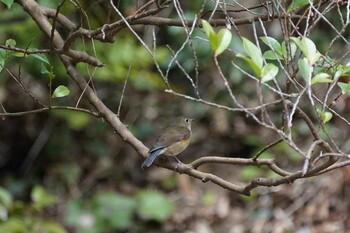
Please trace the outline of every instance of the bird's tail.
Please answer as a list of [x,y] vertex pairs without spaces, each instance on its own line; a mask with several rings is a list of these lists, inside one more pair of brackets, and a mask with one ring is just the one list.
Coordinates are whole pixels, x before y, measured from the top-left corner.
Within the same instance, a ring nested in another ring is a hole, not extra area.
[[148,156],[144,161],[141,166],[142,170],[145,167],[149,167],[153,162],[162,152],[164,148],[161,148],[157,149],[151,152]]

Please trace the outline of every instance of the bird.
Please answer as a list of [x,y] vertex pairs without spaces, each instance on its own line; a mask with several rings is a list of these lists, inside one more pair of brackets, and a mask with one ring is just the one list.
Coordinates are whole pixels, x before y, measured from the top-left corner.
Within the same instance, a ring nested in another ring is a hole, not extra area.
[[186,149],[189,144],[192,132],[191,129],[191,125],[192,119],[188,118],[182,118],[177,125],[166,129],[163,134],[159,136],[154,144],[149,151],[148,156],[141,165],[141,169],[151,166],[155,159],[160,155],[172,156],[176,159],[178,163],[183,163],[175,156],[177,155]]

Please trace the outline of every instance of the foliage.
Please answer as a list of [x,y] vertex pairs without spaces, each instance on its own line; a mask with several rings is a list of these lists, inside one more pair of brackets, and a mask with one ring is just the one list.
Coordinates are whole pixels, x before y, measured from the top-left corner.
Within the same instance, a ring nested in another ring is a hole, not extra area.
[[14,200],[10,193],[5,189],[0,187],[0,197],[1,201],[0,210],[1,211],[0,232],[17,233],[35,233],[39,232],[56,233],[66,233],[67,231],[59,223],[49,219],[47,219],[43,216],[45,209],[46,209],[54,204],[58,201],[56,197],[50,194],[41,186],[37,186],[33,188],[31,194],[32,202],[28,204],[24,203],[21,201]]
[[[349,150],[343,138],[348,138],[349,117],[347,113],[350,69],[349,59],[349,9],[344,1],[307,1],[303,0],[242,3],[213,1],[149,1],[141,5],[134,1],[105,1],[15,0],[2,0],[0,5],[2,26],[0,30],[0,104],[1,114],[0,149],[1,183],[6,189],[0,187],[0,232],[66,232],[65,227],[74,232],[142,232],[146,229],[168,232],[236,232],[247,219],[255,223],[266,222],[262,230],[268,232],[279,229],[289,232],[303,231],[295,228],[281,229],[282,225],[267,227],[281,212],[296,219],[314,209],[296,211],[295,203],[303,203],[325,192],[310,192],[311,186],[300,189],[296,180],[301,179],[307,184],[314,175],[316,184],[321,174],[334,175],[328,172],[343,167],[349,164]],[[142,172],[138,166],[157,136],[181,114],[195,118],[192,141],[181,160],[191,165],[176,164],[172,159],[156,161],[156,166]],[[321,222],[325,219],[304,219],[300,217],[304,222]],[[239,222],[223,224],[239,215]],[[252,197],[239,197],[226,190]],[[333,206],[328,210],[319,212],[332,214]],[[219,228],[233,225],[231,230]],[[27,189],[33,186],[29,195]]]
[[211,47],[214,52],[215,57],[219,55],[227,49],[231,41],[232,37],[230,30],[226,29],[222,29],[216,34],[212,27],[211,26],[206,20],[202,20],[202,22],[203,28],[209,40],[209,43]]
[[164,194],[152,191],[141,190],[134,196],[128,196],[116,193],[106,192],[98,193],[89,200],[73,200],[69,202],[65,219],[66,223],[76,228],[80,233],[99,232],[104,232],[114,230],[123,230],[133,228],[135,214],[141,215],[141,217],[162,222],[168,219],[174,210],[174,205]]

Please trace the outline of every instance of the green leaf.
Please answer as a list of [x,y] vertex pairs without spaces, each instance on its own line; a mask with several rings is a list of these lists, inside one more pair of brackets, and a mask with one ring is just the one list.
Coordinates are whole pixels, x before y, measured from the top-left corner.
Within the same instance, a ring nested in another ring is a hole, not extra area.
[[317,111],[320,115],[322,120],[323,125],[324,124],[328,122],[332,119],[333,114],[332,113],[327,111],[325,112],[323,112],[319,109],[317,109]]
[[13,202],[11,194],[5,189],[1,187],[0,188],[0,223],[1,225],[1,221],[6,221],[8,220],[9,210]]
[[272,50],[268,50],[264,52],[263,57],[268,60],[279,60],[284,58],[282,57],[273,51]]
[[5,63],[6,51],[7,50],[1,49],[0,50],[0,72],[1,72],[3,68]]
[[157,192],[153,191],[144,190],[137,193],[138,204],[138,213],[142,216],[148,219],[150,219],[162,222],[169,218],[174,211],[175,210],[175,206],[174,205],[168,197],[162,193]]
[[282,53],[283,58],[286,59],[290,59],[294,58],[297,48],[296,44],[291,42],[290,44],[290,48],[289,49],[290,54],[288,57],[287,50],[287,49],[285,41],[283,41],[281,45]]
[[260,77],[261,75],[261,70],[255,63],[254,61],[253,63],[253,60],[244,55],[240,53],[239,52],[236,56],[245,60],[254,71],[256,74],[256,75]]
[[281,46],[277,40],[271,37],[265,36],[264,37],[260,37],[260,38],[262,41],[264,43],[272,49],[280,56],[282,56],[282,51]]
[[15,0],[1,0],[1,2],[2,2],[6,5],[8,9],[10,9],[14,1]]
[[306,37],[303,37],[301,40],[297,38],[293,37],[291,37],[291,40],[297,45],[304,55],[308,60],[311,65],[315,64],[319,59],[321,55],[317,50],[315,45],[313,41]]
[[266,82],[271,80],[275,78],[278,73],[278,67],[271,63],[270,63],[266,65],[262,68],[261,76],[261,80],[262,82]]
[[4,49],[0,48],[0,58],[1,58],[5,59],[7,51]]
[[306,37],[303,37],[301,41],[302,45],[302,50],[304,53],[304,54],[308,59],[310,63],[311,64],[315,64],[318,60],[320,58],[321,54],[317,51],[316,46],[313,41]]
[[242,36],[243,43],[243,47],[245,51],[252,60],[260,70],[262,69],[263,65],[263,57],[261,52],[259,48],[253,43],[247,39],[243,37]]
[[9,47],[15,47],[16,45],[16,41],[13,39],[8,39],[7,41],[6,39],[5,45]]
[[202,25],[204,30],[207,35],[208,39],[209,39],[211,34],[216,34],[212,27],[206,20],[202,20]]
[[7,208],[9,208],[12,203],[12,197],[10,193],[5,189],[1,187],[0,188],[0,207],[1,205]]
[[290,37],[290,41],[291,40],[298,46],[296,47],[300,47],[298,48],[302,47],[301,42],[302,41],[298,38],[294,37]]
[[326,73],[320,73],[316,75],[312,78],[311,83],[312,85],[318,83],[331,83],[332,81],[333,80],[329,79],[330,75]]
[[215,50],[215,54],[216,56],[220,54],[224,51],[226,50],[230,43],[232,38],[232,34],[231,31],[225,28],[220,30],[217,36],[217,49]]
[[16,41],[13,39],[8,39],[7,41],[6,39],[5,45],[9,47],[15,47],[16,45]]
[[31,54],[29,55],[39,60],[40,61],[41,61],[49,65],[50,65],[50,63],[48,59],[45,54]]
[[336,80],[342,75],[343,75],[343,70],[344,69],[340,68],[334,73],[334,75],[333,79]]
[[216,34],[214,33],[210,33],[209,38],[209,42],[211,47],[213,51],[216,51],[218,46],[218,39]]
[[347,73],[348,75],[350,71],[350,63],[347,64],[347,65],[343,67],[344,71],[343,69],[343,74]]
[[41,74],[47,75],[50,79],[54,79],[55,78],[55,74],[47,69],[45,65],[42,63],[41,64]]
[[348,83],[338,82],[337,85],[341,88],[342,94],[345,94],[350,88],[350,82]]
[[31,197],[36,207],[40,208],[38,209],[44,208],[48,206],[57,202],[57,198],[54,196],[50,194],[41,186],[35,186],[33,190],[32,189]]
[[107,228],[122,230],[129,228],[133,221],[133,215],[135,210],[137,206],[136,200],[134,198],[124,195],[116,193],[108,192],[107,193],[103,192],[98,194],[94,197],[95,209],[93,209],[93,213],[96,215],[97,221],[104,225],[104,229],[109,229]]
[[293,11],[294,10],[300,7],[307,5],[309,2],[309,0],[293,0],[289,6],[288,7],[287,12]]
[[309,64],[307,59],[306,58],[302,58],[298,60],[298,65],[301,76],[306,80],[308,80],[309,76],[312,72],[312,68]]
[[65,86],[63,85],[61,85],[57,87],[54,91],[52,95],[52,98],[59,98],[64,97],[69,95],[70,93],[69,89]]
[[205,20],[202,20],[202,25],[205,32],[208,38],[209,42],[210,45],[213,51],[216,51],[218,47],[218,40],[217,35],[210,24]]

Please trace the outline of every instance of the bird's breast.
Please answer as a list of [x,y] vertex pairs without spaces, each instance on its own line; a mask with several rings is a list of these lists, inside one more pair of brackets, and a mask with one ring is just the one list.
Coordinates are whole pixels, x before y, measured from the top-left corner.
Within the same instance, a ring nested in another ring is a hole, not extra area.
[[187,138],[184,140],[182,140],[171,145],[167,147],[165,152],[164,153],[164,154],[175,155],[179,154],[180,153],[186,149],[189,144],[190,140],[189,139],[191,138]]

